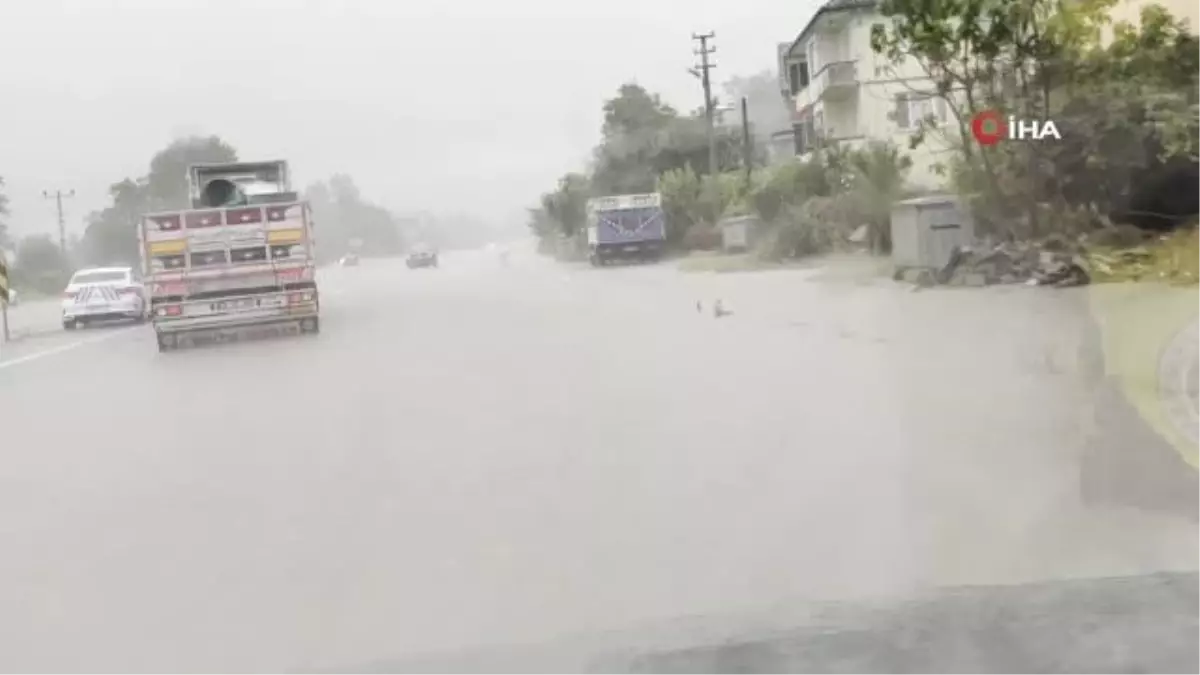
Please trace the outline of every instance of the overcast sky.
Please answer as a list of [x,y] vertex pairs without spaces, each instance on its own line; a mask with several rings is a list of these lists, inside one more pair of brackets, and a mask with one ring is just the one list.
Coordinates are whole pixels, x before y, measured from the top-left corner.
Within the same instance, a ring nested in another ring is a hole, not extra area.
[[144,175],[150,157],[177,136],[189,133],[216,133],[232,143],[245,159],[282,157],[290,160],[301,184],[340,171],[353,175],[367,197],[396,210],[464,211],[492,218],[516,217],[562,172],[582,167],[599,133],[601,104],[624,81],[633,79],[685,110],[702,104],[697,82],[685,72],[693,61],[691,32],[717,32],[717,81],[774,67],[775,43],[793,39],[816,8],[817,0],[608,0],[592,3],[545,0],[273,0],[0,0],[0,169],[12,201],[10,223],[15,233],[54,232],[54,205],[40,196],[43,189],[75,189],[78,195],[66,203],[69,229],[81,233],[84,213],[105,206],[107,186],[125,176]]

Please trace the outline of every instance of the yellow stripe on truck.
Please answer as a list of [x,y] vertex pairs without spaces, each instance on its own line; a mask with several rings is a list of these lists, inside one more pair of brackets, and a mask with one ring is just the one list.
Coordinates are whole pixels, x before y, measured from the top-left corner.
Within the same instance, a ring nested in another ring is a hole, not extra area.
[[150,256],[183,254],[186,249],[186,241],[182,240],[174,240],[172,241],[151,242],[149,247]]
[[304,233],[303,229],[297,228],[298,229],[276,230],[270,231],[268,235],[268,244],[288,244],[303,241],[304,237]]

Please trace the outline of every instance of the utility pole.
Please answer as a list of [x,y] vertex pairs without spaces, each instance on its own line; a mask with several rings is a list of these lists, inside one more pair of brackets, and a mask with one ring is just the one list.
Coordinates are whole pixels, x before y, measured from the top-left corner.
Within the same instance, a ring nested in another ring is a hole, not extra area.
[[741,97],[741,115],[743,142],[743,156],[746,185],[748,189],[752,184],[753,142],[750,133],[750,127],[748,117],[748,103],[746,97]]
[[697,74],[701,78],[705,100],[706,132],[707,131],[709,175],[716,175],[719,170],[717,159],[717,151],[714,124],[714,103],[711,92],[710,70],[716,67],[715,63],[710,63],[709,56],[717,51],[715,46],[710,46],[710,40],[715,39],[715,33],[711,32],[704,34],[693,34],[692,39],[699,42],[700,46],[694,53],[700,56],[701,61],[692,72]]
[[48,199],[53,198],[56,203],[58,228],[59,232],[60,246],[64,259],[67,255],[67,241],[65,231],[65,221],[63,207],[63,197],[70,198],[76,194],[73,189],[65,193],[61,190],[57,190],[52,193],[48,191],[43,190],[43,196]]

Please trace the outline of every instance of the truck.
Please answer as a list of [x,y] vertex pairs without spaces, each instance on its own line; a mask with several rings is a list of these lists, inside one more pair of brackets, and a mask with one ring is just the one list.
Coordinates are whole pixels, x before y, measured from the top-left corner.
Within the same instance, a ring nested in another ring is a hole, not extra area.
[[310,205],[292,190],[286,161],[192,165],[187,170],[191,209],[143,214],[137,229],[143,277],[150,303],[150,316],[160,351],[175,349],[185,335],[215,332],[219,334],[269,324],[297,325],[302,333],[314,334],[319,331],[319,296],[316,278],[314,225]]
[[648,193],[611,196],[590,199],[586,206],[587,230],[589,261],[594,266],[602,266],[621,260],[644,261],[655,261],[661,258],[666,245],[666,226],[660,193]]

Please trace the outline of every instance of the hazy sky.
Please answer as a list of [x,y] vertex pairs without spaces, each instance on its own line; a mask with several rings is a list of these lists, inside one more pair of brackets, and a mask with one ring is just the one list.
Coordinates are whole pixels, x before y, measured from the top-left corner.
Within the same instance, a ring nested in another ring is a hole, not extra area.
[[818,5],[817,0],[610,0],[588,3],[547,0],[345,0],[0,0],[0,169],[12,201],[11,227],[17,234],[54,231],[54,204],[41,198],[42,189],[75,189],[78,195],[67,203],[68,228],[80,233],[84,213],[106,205],[106,186],[125,176],[143,175],[152,154],[180,134],[216,133],[235,145],[243,158],[286,158],[302,183],[340,171],[352,174],[368,198],[397,210],[453,210],[500,218],[516,216],[564,171],[582,167],[599,134],[601,102],[632,78],[685,110],[702,104],[698,83],[685,71],[693,62],[691,32],[717,32],[717,81],[774,67],[775,43],[793,39]]

